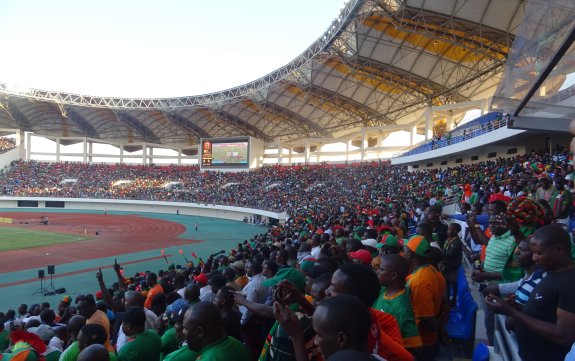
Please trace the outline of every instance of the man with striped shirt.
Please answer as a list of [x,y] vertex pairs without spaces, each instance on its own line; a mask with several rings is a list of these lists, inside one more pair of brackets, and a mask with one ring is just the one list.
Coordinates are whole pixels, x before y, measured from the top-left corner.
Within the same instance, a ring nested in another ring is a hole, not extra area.
[[[488,240],[486,251],[486,255],[482,270],[476,270],[472,275],[473,280],[477,282],[491,284],[497,284],[502,282],[512,282],[522,278],[521,269],[517,264],[513,269],[517,272],[503,272],[510,269],[510,264],[516,263],[516,257],[514,257],[514,252],[518,244],[524,236],[519,229],[517,222],[512,223],[514,227],[509,227],[509,221],[505,213],[507,208],[505,202],[498,200],[489,204],[489,226],[493,236]],[[486,307],[485,312],[485,321],[486,333],[490,344],[493,345],[494,331],[494,313]]]

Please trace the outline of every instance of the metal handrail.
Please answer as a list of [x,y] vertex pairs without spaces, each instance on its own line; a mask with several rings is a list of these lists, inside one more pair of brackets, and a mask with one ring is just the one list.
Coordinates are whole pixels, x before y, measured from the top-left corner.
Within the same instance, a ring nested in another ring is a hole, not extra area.
[[500,315],[495,315],[495,319],[494,348],[495,352],[501,356],[504,361],[522,361],[518,353],[518,345],[514,335],[508,332],[505,325],[506,316]]
[[393,157],[399,157],[415,155],[435,150],[453,145],[493,131],[507,126],[509,121],[509,117],[504,117],[504,118],[480,124],[463,129],[450,132],[451,136],[450,141],[443,139],[436,141],[436,147],[429,149],[423,146],[434,142],[431,140],[414,148],[406,152],[400,152],[393,155]]

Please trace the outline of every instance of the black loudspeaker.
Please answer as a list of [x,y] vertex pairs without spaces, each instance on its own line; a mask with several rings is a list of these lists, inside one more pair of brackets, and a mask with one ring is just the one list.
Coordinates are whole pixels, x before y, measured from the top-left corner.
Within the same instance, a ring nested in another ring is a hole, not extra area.
[[55,274],[55,266],[53,265],[48,265],[47,268],[48,274],[51,275]]
[[38,277],[39,279],[43,279],[45,277],[45,273],[43,269],[39,270],[38,271]]
[[56,289],[55,292],[57,294],[61,294],[66,293],[66,289],[64,288],[58,288],[60,289]]
[[47,296],[51,296],[57,294],[53,291],[48,291],[50,292],[46,292],[42,295]]

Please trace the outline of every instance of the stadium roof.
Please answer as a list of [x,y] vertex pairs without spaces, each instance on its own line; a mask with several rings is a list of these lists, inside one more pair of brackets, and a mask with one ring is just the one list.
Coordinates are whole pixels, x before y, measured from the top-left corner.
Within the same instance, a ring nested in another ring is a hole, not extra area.
[[304,138],[329,138],[341,136],[363,127],[405,124],[415,121],[427,106],[448,104],[491,96],[497,86],[517,29],[524,16],[524,0],[495,1],[485,0],[350,0],[326,32],[303,53],[287,65],[253,82],[220,92],[196,96],[172,98],[109,98],[34,89],[24,89],[0,82],[0,128],[16,128],[52,137],[87,137],[108,142],[124,144],[146,142],[176,147],[194,146],[201,137],[253,136],[269,142],[282,142]]

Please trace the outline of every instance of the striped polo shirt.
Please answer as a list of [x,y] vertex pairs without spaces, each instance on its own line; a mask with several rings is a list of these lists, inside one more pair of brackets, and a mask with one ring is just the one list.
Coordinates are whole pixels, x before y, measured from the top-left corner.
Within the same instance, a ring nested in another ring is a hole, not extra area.
[[[515,239],[510,230],[507,232],[500,236],[492,236],[486,248],[486,255],[484,263],[484,271],[489,272],[502,273],[507,262],[514,251],[516,246]],[[500,281],[494,281],[497,283]]]

